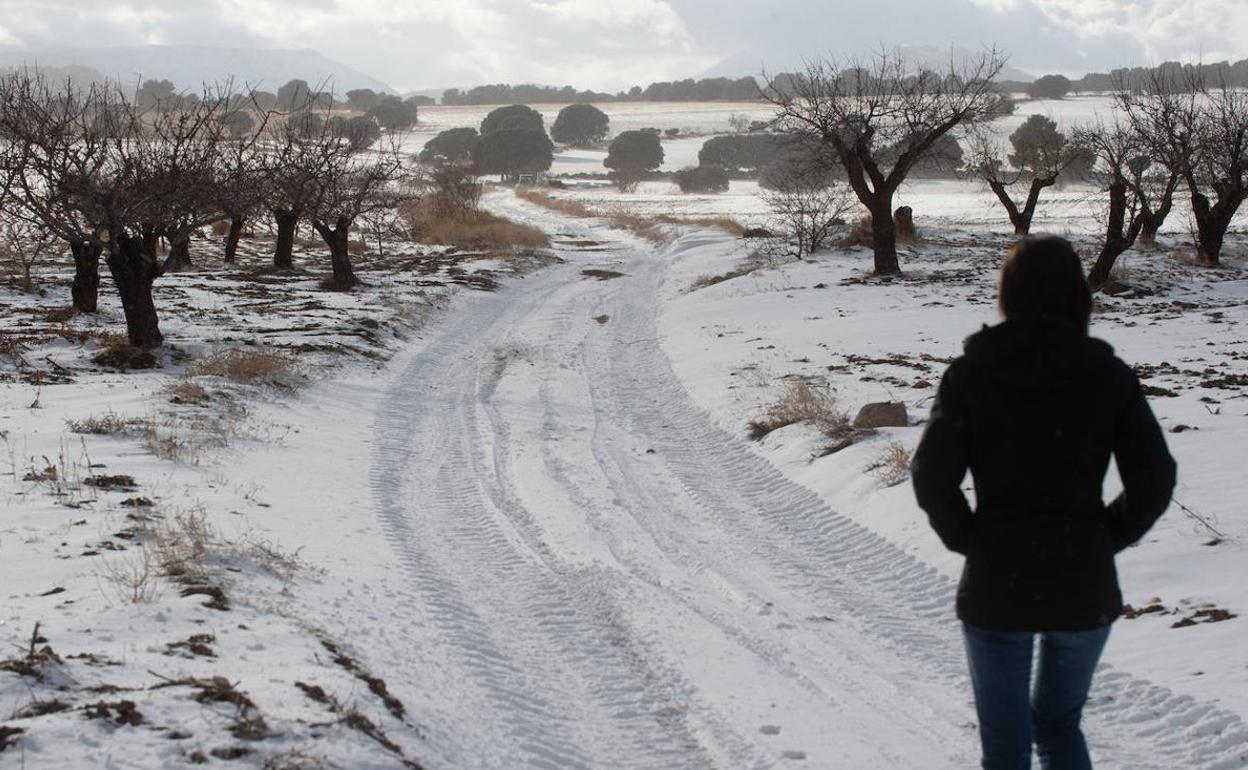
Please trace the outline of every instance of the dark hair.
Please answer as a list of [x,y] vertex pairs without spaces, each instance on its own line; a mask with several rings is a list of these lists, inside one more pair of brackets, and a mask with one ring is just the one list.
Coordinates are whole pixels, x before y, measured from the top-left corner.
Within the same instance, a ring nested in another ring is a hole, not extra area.
[[1086,334],[1091,310],[1091,294],[1083,272],[1082,264],[1072,245],[1066,239],[1054,236],[1025,237],[1009,249],[1002,266],[998,302],[999,309],[1007,320],[1019,318],[1046,318],[1063,320]]

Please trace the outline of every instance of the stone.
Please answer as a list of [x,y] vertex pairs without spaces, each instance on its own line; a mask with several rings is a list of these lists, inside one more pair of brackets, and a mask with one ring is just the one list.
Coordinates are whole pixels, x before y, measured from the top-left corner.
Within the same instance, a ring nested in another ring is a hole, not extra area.
[[883,427],[906,427],[908,423],[908,414],[904,404],[897,402],[876,402],[863,405],[852,422],[855,429],[865,430]]
[[901,240],[913,240],[916,236],[916,232],[913,220],[913,209],[909,206],[901,206],[894,211],[894,216],[897,238]]

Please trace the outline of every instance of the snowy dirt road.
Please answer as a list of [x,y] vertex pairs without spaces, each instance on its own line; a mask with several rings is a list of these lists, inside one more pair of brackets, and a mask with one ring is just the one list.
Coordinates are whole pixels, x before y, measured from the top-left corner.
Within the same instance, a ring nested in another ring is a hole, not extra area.
[[[425,713],[427,762],[435,768],[964,768],[977,764],[977,740],[947,578],[834,511],[708,419],[681,386],[661,348],[659,289],[675,252],[698,242],[693,233],[658,251],[621,233],[533,208],[507,197],[490,199],[503,213],[559,233],[555,247],[566,260],[492,295],[471,298],[441,321],[421,352],[408,360],[388,388],[374,419],[371,466],[372,504],[403,572],[385,648],[369,654],[389,661],[389,679],[401,689],[437,687],[438,713]],[[1098,768],[1244,767],[1245,729],[1238,717],[1110,670],[1101,674],[1088,718]],[[623,274],[606,280],[581,273],[590,267]]]

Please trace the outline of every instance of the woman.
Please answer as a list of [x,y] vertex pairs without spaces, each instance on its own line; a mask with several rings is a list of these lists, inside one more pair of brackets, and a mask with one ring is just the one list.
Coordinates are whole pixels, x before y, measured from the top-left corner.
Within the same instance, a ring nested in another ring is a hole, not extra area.
[[[1000,278],[999,307],[1005,320],[968,338],[964,355],[953,362],[943,376],[928,425],[913,458],[912,476],[918,502],[946,547],[967,556],[957,596],[980,727],[984,769],[1030,768],[1033,741],[1044,769],[1079,770],[1092,767],[1079,723],[1093,672],[1122,604],[1113,555],[1137,541],[1168,507],[1176,468],[1132,370],[1114,355],[1111,346],[1087,335],[1091,298],[1078,256],[1064,238],[1044,237],[1023,239],[1008,252]],[[1102,483],[1113,454],[1125,489],[1107,506],[1102,501]],[[960,487],[968,468],[974,481],[976,504],[973,512]],[[1033,640],[1040,639],[1036,687],[1031,691]]]

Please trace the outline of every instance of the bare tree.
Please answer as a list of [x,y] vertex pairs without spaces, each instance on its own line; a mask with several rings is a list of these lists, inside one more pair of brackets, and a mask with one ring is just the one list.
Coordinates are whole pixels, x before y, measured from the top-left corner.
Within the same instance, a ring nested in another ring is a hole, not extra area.
[[71,287],[73,307],[80,312],[96,313],[98,307],[99,263],[106,241],[104,212],[90,200],[76,200],[65,194],[65,184],[97,176],[107,164],[106,136],[92,129],[103,98],[102,88],[93,85],[82,90],[72,80],[55,87],[31,71],[14,71],[0,79],[0,122],[5,190],[9,193],[6,203],[13,215],[43,226],[67,242],[76,268]]
[[[221,142],[213,188],[217,202],[215,207],[228,222],[223,259],[227,265],[236,261],[237,248],[245,226],[262,211],[268,191],[262,142],[267,135],[269,121],[273,119],[274,113],[261,107],[253,90],[229,99],[230,110],[221,117],[230,135]],[[238,115],[247,115],[246,126],[238,119]]]
[[[972,132],[970,166],[990,188],[1006,211],[1017,235],[1028,235],[1042,191],[1058,183],[1059,177],[1076,167],[1085,168],[1088,154],[1077,142],[1068,140],[1051,119],[1041,115],[1033,115],[1008,137],[1013,151],[1002,160],[1000,139],[984,126]],[[1026,184],[1027,193],[1020,206],[1011,189]]]
[[325,286],[342,292],[353,288],[358,284],[349,250],[349,234],[357,219],[372,212],[397,209],[403,189],[397,182],[404,171],[404,155],[400,150],[403,138],[400,132],[389,132],[382,146],[365,149],[354,138],[349,128],[327,121],[324,129],[318,137],[305,143],[303,156],[310,161],[306,167],[309,172],[303,183],[305,193],[304,210],[314,228],[329,248],[332,274]]
[[230,264],[235,262],[239,243],[245,227],[262,209],[265,197],[265,181],[262,171],[261,155],[256,139],[261,134],[258,132],[250,137],[237,139],[227,144],[222,152],[222,161],[226,171],[216,188],[219,194],[220,211],[228,221],[223,257],[223,263]]
[[839,226],[844,224],[845,217],[853,207],[853,197],[845,182],[829,180],[826,175],[808,173],[800,169],[795,169],[781,179],[773,179],[771,188],[761,193],[762,200],[771,210],[778,227],[796,250],[795,258],[803,259],[823,246]]
[[1115,102],[1145,144],[1151,157],[1178,173],[1188,190],[1197,231],[1197,255],[1206,264],[1216,265],[1219,261],[1225,235],[1233,218],[1248,194],[1248,92],[1229,87],[1223,82],[1211,85],[1205,81],[1202,68],[1193,67],[1180,70],[1157,68],[1134,89],[1122,81]]
[[1109,195],[1106,219],[1106,234],[1097,259],[1087,278],[1094,291],[1105,284],[1117,258],[1139,240],[1154,237],[1172,207],[1173,195],[1179,183],[1179,173],[1149,158],[1147,145],[1141,136],[1129,126],[1116,120],[1111,123],[1080,128],[1077,132],[1078,141],[1095,155],[1097,170]]
[[349,251],[349,233],[357,219],[372,212],[397,210],[402,196],[401,188],[392,184],[402,167],[398,153],[365,159],[355,158],[337,166],[327,178],[324,193],[313,209],[311,216],[312,225],[330,249],[332,275],[326,287],[343,292],[358,284]]
[[[876,274],[899,273],[892,198],[914,165],[929,152],[936,141],[963,125],[971,125],[995,115],[1001,97],[991,85],[1005,61],[993,50],[960,66],[952,62],[945,73],[920,70],[899,54],[881,53],[865,64],[858,62],[819,61],[809,64],[801,75],[770,78],[762,95],[777,109],[777,124],[783,129],[817,138],[840,161],[852,190],[871,214],[875,269]],[[889,154],[891,165],[881,162],[886,148],[897,149]]]
[[32,270],[38,262],[48,257],[58,245],[58,239],[48,229],[30,221],[14,216],[6,214],[0,218],[0,257],[16,274],[22,291],[31,292],[36,288],[32,275]]
[[255,182],[248,148],[255,146],[257,133],[236,137],[232,117],[233,95],[228,85],[206,92],[187,109],[138,116],[142,134],[127,141],[120,149],[132,171],[136,185],[147,193],[141,229],[145,237],[155,234],[169,242],[169,254],[162,266],[162,272],[177,272],[191,267],[190,242],[192,235],[221,216],[223,211],[251,196],[247,189]]
[[277,227],[273,266],[279,269],[293,268],[293,246],[299,222],[317,199],[334,154],[343,151],[335,142],[324,142],[332,133],[329,120],[322,120],[318,132],[311,134],[287,116],[285,120],[274,120],[262,143],[258,163],[264,199]]
[[102,253],[122,303],[130,343],[147,349],[163,343],[152,293],[153,283],[166,269],[156,255],[155,241],[162,235],[172,241],[172,256],[184,259],[191,232],[221,215],[215,204],[222,165],[221,139],[229,131],[224,122],[229,93],[205,93],[203,98],[183,100],[179,110],[149,110],[127,100],[115,84],[96,84],[82,91],[70,83],[55,89],[29,73],[17,73],[0,81],[0,130],[9,147],[20,147],[24,158],[21,171],[12,179],[20,216],[46,228],[69,243],[77,265],[74,290],[75,306],[94,310],[98,286],[97,262]]

